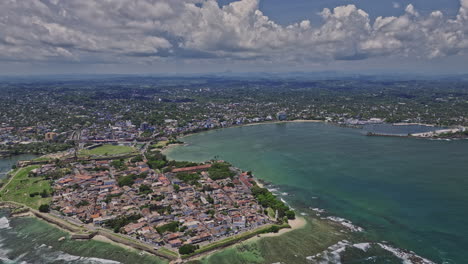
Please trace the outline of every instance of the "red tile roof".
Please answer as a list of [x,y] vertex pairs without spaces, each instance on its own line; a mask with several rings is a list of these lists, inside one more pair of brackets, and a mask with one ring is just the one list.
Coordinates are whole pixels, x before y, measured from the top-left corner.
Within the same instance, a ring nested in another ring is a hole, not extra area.
[[213,165],[211,164],[207,164],[203,165],[195,166],[191,167],[181,168],[173,169],[172,171],[173,173],[182,172],[188,172],[193,171],[204,170],[209,168]]

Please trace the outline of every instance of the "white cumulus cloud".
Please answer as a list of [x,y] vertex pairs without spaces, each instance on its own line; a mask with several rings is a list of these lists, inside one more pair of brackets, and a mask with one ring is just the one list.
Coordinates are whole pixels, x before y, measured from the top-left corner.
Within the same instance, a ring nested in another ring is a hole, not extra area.
[[[427,15],[421,15],[413,5],[406,6],[401,16],[381,17],[371,20],[367,12],[351,4],[323,10],[320,14],[324,22],[317,26],[306,20],[289,25],[280,25],[259,11],[259,0],[239,0],[221,8],[215,0],[39,0],[33,1],[3,0],[0,4],[0,61],[78,61],[91,63],[98,62],[134,62],[171,57],[178,59],[205,59],[262,60],[279,62],[353,60],[385,56],[398,57],[431,58],[468,53],[468,0],[461,0],[459,12],[455,18],[446,18],[442,12],[437,10]],[[395,2],[393,7],[400,8],[399,4]]]

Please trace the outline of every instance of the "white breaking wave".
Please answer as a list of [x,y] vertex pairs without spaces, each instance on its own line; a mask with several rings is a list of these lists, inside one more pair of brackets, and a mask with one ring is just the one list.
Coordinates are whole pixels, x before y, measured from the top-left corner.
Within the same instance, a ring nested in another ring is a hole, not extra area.
[[323,213],[326,211],[324,209],[316,208],[309,208],[313,211],[319,213]]
[[120,264],[120,262],[111,260],[98,258],[77,256],[61,252],[61,253],[52,260],[57,261],[63,261],[75,263],[92,264]]
[[27,254],[26,253],[22,254],[14,259],[10,259],[6,256],[1,255],[0,258],[1,263],[8,264],[27,264],[27,262],[25,261],[21,261],[21,259]]
[[356,248],[361,249],[361,250],[366,252],[371,246],[371,244],[369,243],[359,243],[351,245]]
[[10,223],[7,217],[1,217],[0,220],[0,229],[10,229],[11,227],[10,228]]
[[6,246],[2,243],[0,243],[0,262],[5,263],[9,263],[10,260],[10,262],[13,261],[9,259],[8,256],[8,255],[11,251],[10,249],[3,247]]
[[329,247],[324,251],[313,256],[310,256],[306,258],[307,260],[312,261],[317,264],[341,264],[341,258],[340,254],[346,250],[346,247],[350,245],[349,241],[343,240]]
[[330,217],[323,218],[340,224],[341,225],[349,229],[350,231],[355,232],[363,232],[364,230],[364,229],[360,227],[355,225],[350,221],[346,219],[338,217],[332,216],[328,216]]
[[404,264],[434,264],[436,263],[429,260],[419,256],[414,253],[414,252],[396,248],[390,246],[385,244],[379,243],[376,244],[378,245],[385,250],[390,252],[394,255],[402,260]]
[[45,264],[46,263],[63,262],[67,263],[82,264],[121,264],[120,262],[112,260],[98,258],[90,257],[85,257],[73,255],[66,253],[62,251],[52,252],[48,251],[50,252],[44,252],[41,256],[43,259]]
[[[411,251],[406,250],[393,247],[383,243],[362,243],[352,244],[345,240],[343,240],[329,247],[325,250],[315,255],[305,258],[315,264],[341,264],[341,254],[346,251],[347,247],[353,247],[361,250],[366,252],[373,246],[379,246],[383,249],[391,253],[398,258],[402,260],[404,264],[436,264],[429,260],[422,257]],[[371,256],[366,259],[371,259],[375,256]]]

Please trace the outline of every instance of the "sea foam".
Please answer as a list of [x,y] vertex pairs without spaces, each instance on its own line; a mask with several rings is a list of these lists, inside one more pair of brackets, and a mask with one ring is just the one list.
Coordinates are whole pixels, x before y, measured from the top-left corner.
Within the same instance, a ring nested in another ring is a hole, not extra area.
[[346,219],[338,217],[332,216],[328,216],[330,217],[323,218],[333,222],[338,223],[343,226],[349,229],[350,231],[355,232],[363,232],[364,230],[364,229],[360,227],[355,225],[350,221]]
[[[352,247],[359,249],[366,252],[373,246],[378,246],[387,251],[391,253],[398,258],[402,260],[402,263],[407,264],[436,264],[429,260],[422,257],[411,251],[406,250],[393,247],[384,243],[362,243],[352,244],[346,240],[343,240],[329,247],[325,250],[315,255],[305,258],[315,264],[341,264],[341,254],[347,250],[347,248]],[[371,259],[375,258],[375,256],[371,256],[366,259]]]
[[9,229],[11,228],[10,225],[9,219],[5,217],[1,217],[0,220],[0,229]]
[[435,263],[429,260],[419,256],[414,253],[414,252],[397,248],[381,243],[377,243],[380,247],[389,252],[390,252],[397,257],[402,260],[404,264],[411,264],[415,263],[420,264],[435,264]]
[[343,240],[329,247],[325,250],[324,251],[313,256],[306,257],[306,259],[310,261],[314,261],[314,263],[321,264],[340,264],[341,262],[341,258],[340,254],[345,251],[346,251],[346,247],[350,245],[349,241]]
[[53,256],[49,255],[49,258],[48,256],[50,262],[62,262],[71,263],[90,264],[120,264],[120,262],[111,260],[92,257],[85,257],[68,254],[60,251],[59,250],[58,254],[53,254]]

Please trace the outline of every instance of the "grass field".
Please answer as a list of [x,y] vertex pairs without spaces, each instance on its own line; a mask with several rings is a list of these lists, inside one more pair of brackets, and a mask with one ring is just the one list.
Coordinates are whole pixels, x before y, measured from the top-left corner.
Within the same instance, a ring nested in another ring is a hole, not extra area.
[[11,181],[7,184],[5,186],[0,193],[2,200],[8,201],[12,201],[27,205],[28,206],[37,210],[41,204],[49,204],[51,200],[51,197],[42,198],[40,195],[35,195],[34,197],[30,197],[30,193],[40,193],[46,190],[50,194],[52,191],[52,189],[49,181],[39,177],[29,177],[29,172],[34,169],[39,167],[37,166],[32,166],[20,169],[17,173],[13,175]]
[[133,153],[137,150],[134,148],[129,146],[109,145],[104,145],[102,146],[88,150],[84,150],[80,151],[79,155],[82,156],[107,156],[120,155]]
[[255,236],[259,234],[262,234],[266,232],[273,226],[277,226],[281,229],[282,228],[287,228],[291,227],[287,224],[280,225],[276,225],[270,224],[272,225],[267,225],[261,228],[260,228],[242,233],[237,235],[226,238],[222,240],[211,243],[202,247],[191,254],[182,256],[183,259],[188,258],[195,255],[204,253],[215,249],[224,247],[230,245],[231,245],[237,242],[242,241]]
[[49,157],[41,157],[33,159],[33,161],[49,161],[53,159]]
[[192,262],[187,262],[191,264],[239,264],[286,263],[294,263],[303,264],[312,263],[305,257],[312,256],[325,250],[330,246],[335,244],[339,241],[351,239],[349,234],[339,232],[342,227],[331,225],[325,221],[318,219],[306,218],[307,222],[306,226],[300,229],[290,231],[279,236],[269,237],[261,237],[263,238],[243,242],[219,251]]
[[164,255],[168,255],[173,257],[175,258],[179,257],[179,254],[173,251],[163,247],[162,247],[157,250],[157,251],[162,254]]
[[270,218],[270,219],[274,220],[276,215],[275,211],[271,208],[269,206],[267,209],[268,215]]

